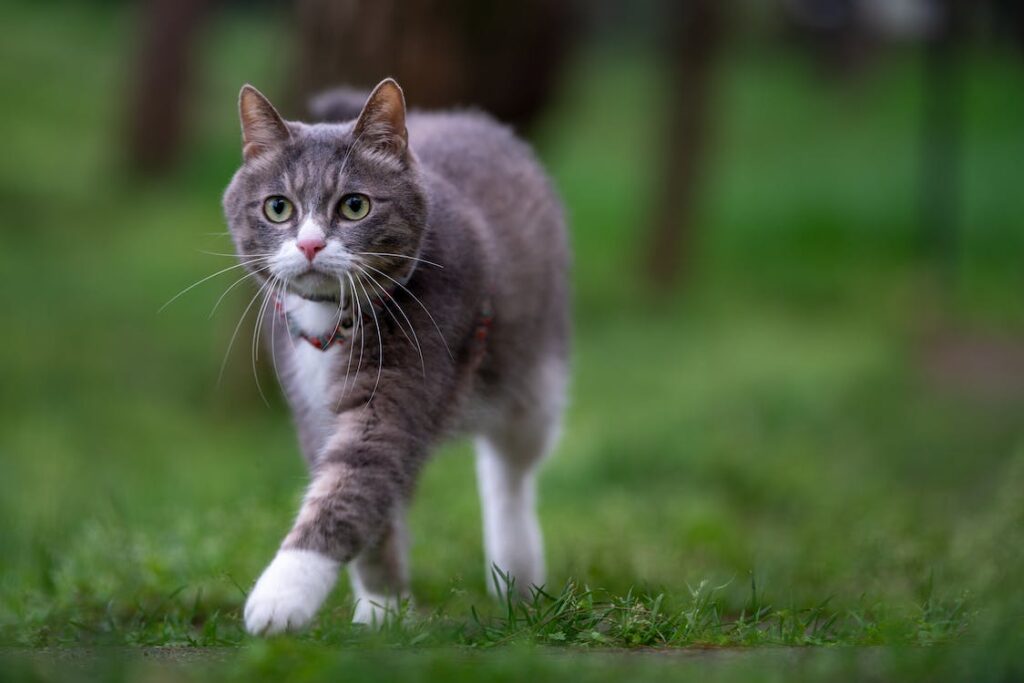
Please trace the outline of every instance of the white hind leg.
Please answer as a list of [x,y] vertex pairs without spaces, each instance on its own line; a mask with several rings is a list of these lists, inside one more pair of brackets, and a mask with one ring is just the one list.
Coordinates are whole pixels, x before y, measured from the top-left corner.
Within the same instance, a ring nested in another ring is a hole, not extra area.
[[399,614],[401,601],[408,595],[408,540],[403,506],[396,510],[391,523],[376,544],[366,549],[349,564],[349,571],[355,607],[353,622],[378,626],[394,620]]
[[504,584],[495,585],[492,569],[496,568],[514,579],[516,591],[527,596],[532,586],[543,586],[545,579],[545,566],[542,536],[536,510],[536,476],[539,464],[554,444],[564,402],[565,372],[559,367],[546,373],[538,385],[537,400],[525,411],[507,417],[477,438],[477,476],[483,516],[484,543],[487,563],[486,577],[489,591],[493,594],[505,592]]

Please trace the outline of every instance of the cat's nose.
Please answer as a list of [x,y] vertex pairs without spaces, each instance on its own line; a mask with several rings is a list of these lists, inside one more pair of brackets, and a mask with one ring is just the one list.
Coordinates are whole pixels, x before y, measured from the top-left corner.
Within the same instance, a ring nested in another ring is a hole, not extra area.
[[325,239],[318,237],[306,238],[297,240],[296,245],[299,250],[304,254],[309,262],[313,261],[317,253],[323,249],[326,245]]

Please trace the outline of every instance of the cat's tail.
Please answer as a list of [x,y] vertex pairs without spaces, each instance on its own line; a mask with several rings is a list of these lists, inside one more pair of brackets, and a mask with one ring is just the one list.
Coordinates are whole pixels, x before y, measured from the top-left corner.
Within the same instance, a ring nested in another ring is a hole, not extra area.
[[310,100],[309,107],[313,120],[324,122],[343,122],[352,120],[358,117],[369,95],[369,91],[343,86],[326,91],[315,96]]

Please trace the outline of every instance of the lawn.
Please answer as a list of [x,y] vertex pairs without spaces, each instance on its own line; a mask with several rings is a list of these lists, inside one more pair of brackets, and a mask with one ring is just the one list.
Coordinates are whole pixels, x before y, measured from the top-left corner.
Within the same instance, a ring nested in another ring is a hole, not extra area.
[[1000,679],[1021,676],[1024,629],[1024,421],[1019,369],[978,377],[950,368],[948,348],[1019,350],[1024,343],[1024,199],[1019,188],[1024,153],[1024,67],[980,50],[966,65],[962,235],[954,272],[939,271],[918,255],[917,186],[921,67],[914,53],[890,54],[884,66],[847,85],[827,84],[794,55],[776,47],[735,48],[720,70],[712,160],[704,184],[697,258],[684,288],[654,292],[642,276],[641,251],[657,172],[659,65],[645,50],[602,45],[587,48],[535,139],[569,207],[576,255],[573,398],[561,443],[541,478],[541,513],[549,555],[550,583],[532,602],[496,604],[487,599],[471,451],[464,443],[446,448],[426,469],[411,515],[415,606],[401,624],[379,635],[348,626],[352,605],[344,580],[309,633],[267,643],[244,636],[239,617],[245,594],[290,523],[305,480],[289,418],[275,391],[265,406],[255,387],[247,335],[233,348],[222,383],[216,380],[231,334],[250,294],[237,287],[211,318],[210,309],[233,279],[214,278],[157,312],[177,291],[232,262],[203,252],[228,251],[218,198],[240,156],[234,107],[238,84],[251,80],[272,95],[283,87],[284,67],[263,45],[280,40],[272,15],[225,12],[204,36],[193,138],[176,173],[146,181],[123,171],[120,152],[133,17],[117,5],[35,5],[12,7],[0,53],[0,120],[7,149],[0,157],[0,279],[8,330],[0,338],[0,645],[6,673],[48,680],[76,676],[204,678],[408,677],[423,680],[562,680],[803,678],[939,676]]

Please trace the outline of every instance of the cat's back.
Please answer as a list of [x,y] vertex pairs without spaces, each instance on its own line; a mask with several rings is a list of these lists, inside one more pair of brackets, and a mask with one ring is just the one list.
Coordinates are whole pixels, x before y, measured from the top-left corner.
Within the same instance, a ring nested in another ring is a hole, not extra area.
[[561,205],[533,151],[506,126],[499,123],[486,114],[474,111],[411,113],[408,122],[410,144],[424,170],[441,176],[450,183],[484,215],[497,228],[528,234],[538,231],[549,233],[563,231]]
[[528,181],[534,172],[539,173],[538,181],[543,181],[543,175],[529,147],[515,136],[510,128],[499,123],[488,115],[481,112],[456,110],[431,112],[411,112],[408,121],[410,144],[422,166],[461,184],[466,182],[483,185],[494,179],[513,173],[522,175]]
[[[562,205],[547,176],[529,145],[517,137],[511,129],[483,113],[472,111],[412,113],[408,119],[409,143],[426,173],[439,175],[467,201],[483,219],[481,227],[483,242],[489,246],[489,261],[497,295],[507,294],[506,308],[527,325],[537,313],[544,315],[549,304],[558,306],[564,297],[569,251]],[[438,225],[434,229],[443,231],[446,227]]]
[[[547,176],[530,147],[514,135],[511,130],[486,115],[473,112],[414,113],[408,120],[409,143],[426,173],[441,176],[473,209],[482,220],[474,222],[485,254],[478,254],[486,265],[486,290],[495,314],[484,374],[499,379],[506,395],[524,397],[535,396],[537,391],[559,395],[550,377],[562,377],[569,339],[568,284],[569,252],[563,208]],[[439,223],[430,227],[441,241],[453,242],[459,239],[452,225]]]

